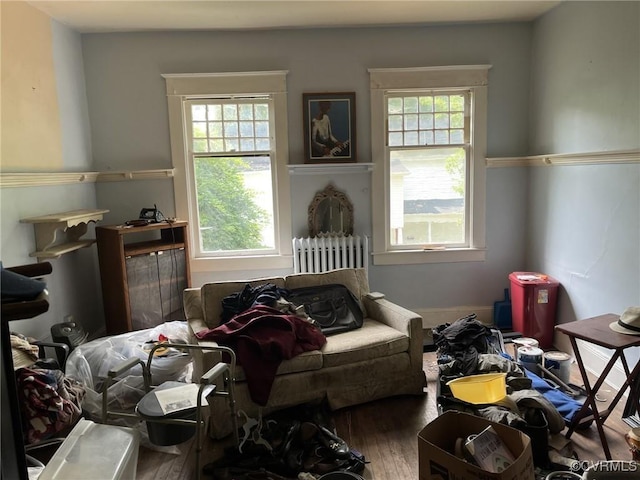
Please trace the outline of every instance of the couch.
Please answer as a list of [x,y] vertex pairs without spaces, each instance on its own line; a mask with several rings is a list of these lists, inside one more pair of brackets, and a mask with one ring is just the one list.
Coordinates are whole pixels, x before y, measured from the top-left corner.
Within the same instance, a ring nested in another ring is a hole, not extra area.
[[[359,329],[328,336],[327,342],[321,350],[305,352],[289,360],[284,360],[278,369],[267,404],[261,407],[251,401],[242,366],[236,369],[235,395],[237,408],[253,418],[296,405],[326,399],[333,410],[391,396],[409,394],[423,394],[426,381],[423,365],[423,339],[422,320],[419,315],[391,302],[378,293],[370,293],[365,269],[341,269],[322,273],[307,273],[243,281],[225,281],[208,283],[199,288],[189,288],[184,291],[184,306],[187,320],[195,342],[202,344],[208,343],[195,338],[196,333],[219,325],[223,298],[240,291],[247,283],[254,287],[267,283],[287,289],[329,284],[342,284],[348,287],[360,302],[365,317],[363,326]],[[210,436],[215,439],[228,435],[232,429],[227,403],[221,398],[212,398],[210,402]],[[220,358],[213,353],[199,356],[194,359],[194,374],[198,375],[212,367]]]

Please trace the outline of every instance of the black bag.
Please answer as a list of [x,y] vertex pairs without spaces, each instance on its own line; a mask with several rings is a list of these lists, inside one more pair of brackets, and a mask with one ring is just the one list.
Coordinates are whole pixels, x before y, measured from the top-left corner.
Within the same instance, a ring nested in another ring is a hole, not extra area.
[[303,305],[306,313],[320,327],[325,336],[359,328],[363,325],[363,313],[355,296],[346,286],[339,284],[329,284],[317,286],[290,289],[286,299],[296,306]]

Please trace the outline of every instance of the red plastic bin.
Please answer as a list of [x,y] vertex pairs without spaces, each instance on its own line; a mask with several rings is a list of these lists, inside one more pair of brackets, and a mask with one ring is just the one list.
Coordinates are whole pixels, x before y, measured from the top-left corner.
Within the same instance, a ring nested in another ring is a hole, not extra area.
[[559,282],[547,275],[535,272],[514,272],[509,275],[511,286],[512,318],[512,329],[521,333],[526,337],[535,338],[539,343],[540,348],[544,349],[553,347],[554,330],[556,313]]

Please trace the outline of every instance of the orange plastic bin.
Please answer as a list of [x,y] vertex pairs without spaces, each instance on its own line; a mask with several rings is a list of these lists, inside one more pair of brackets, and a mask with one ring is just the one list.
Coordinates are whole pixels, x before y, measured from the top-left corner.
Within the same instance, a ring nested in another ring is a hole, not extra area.
[[514,272],[509,275],[511,286],[512,318],[512,328],[527,337],[535,338],[539,343],[540,348],[544,349],[553,347],[553,341],[559,282],[547,275],[535,272]]

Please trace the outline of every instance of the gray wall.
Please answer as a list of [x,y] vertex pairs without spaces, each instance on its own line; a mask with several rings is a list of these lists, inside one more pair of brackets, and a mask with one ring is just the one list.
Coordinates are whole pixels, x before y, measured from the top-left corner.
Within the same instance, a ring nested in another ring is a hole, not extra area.
[[[535,23],[532,60],[531,153],[566,153],[636,149],[640,147],[640,4],[636,2],[565,2]],[[564,322],[610,313],[621,313],[626,307],[640,304],[640,164],[606,165],[535,167],[528,172],[527,248],[526,255],[528,269],[544,271],[562,282],[559,319]]]
[[[491,64],[488,113],[489,129],[488,149],[490,156],[526,154],[528,133],[529,67],[531,44],[531,23],[435,27],[292,30],[250,32],[217,32],[106,34],[83,35],[83,47],[95,166],[100,170],[154,169],[171,167],[165,87],[161,73],[223,72],[228,71],[288,70],[288,108],[291,163],[303,163],[302,92],[356,91],[358,161],[371,162],[371,142],[368,68],[471,64]],[[524,223],[526,175],[517,169],[495,169],[488,172],[488,253],[486,262],[370,268],[370,282],[373,289],[383,291],[391,299],[414,309],[490,304],[501,297],[510,271],[524,267]],[[356,232],[371,235],[371,210],[370,173],[344,175],[293,176],[292,181],[292,213],[294,235],[306,235],[307,207],[315,193],[331,182],[348,194],[354,204]],[[96,190],[100,207],[111,209],[108,222],[118,223],[136,216],[140,208],[154,202],[167,214],[173,211],[173,194],[168,181],[155,185],[144,182],[125,184],[100,184]],[[221,279],[238,279],[289,272],[253,271],[194,275],[194,284]]]
[[607,151],[638,148],[640,141],[639,117],[640,99],[640,4],[636,2],[565,2],[535,22],[532,59],[530,153],[537,154]]
[[[104,324],[97,258],[94,246],[51,260],[53,272],[44,278],[49,294],[50,307],[48,312],[33,319],[12,322],[10,328],[38,339],[50,338],[50,326],[64,321],[69,314],[88,331],[97,332]],[[81,46],[81,35],[52,20],[52,51],[56,80],[62,137],[63,170],[72,172],[93,170],[89,127]],[[0,193],[1,208],[0,232],[1,259],[5,267],[34,263],[36,259],[28,255],[36,250],[33,224],[20,223],[19,219],[73,210],[96,208],[95,184],[76,185],[18,188],[1,188]],[[94,238],[94,225],[91,224],[85,238]]]

